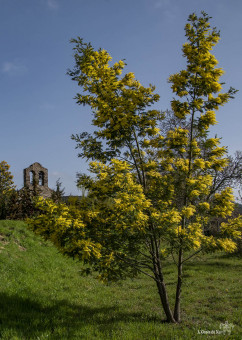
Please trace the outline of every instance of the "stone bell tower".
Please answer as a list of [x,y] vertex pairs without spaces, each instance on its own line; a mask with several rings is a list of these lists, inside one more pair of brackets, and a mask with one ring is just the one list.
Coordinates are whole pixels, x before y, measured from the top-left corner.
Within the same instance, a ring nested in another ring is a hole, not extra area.
[[35,162],[27,168],[23,170],[24,178],[24,186],[29,188],[30,190],[33,189],[33,185],[35,181],[37,188],[39,192],[42,197],[47,198],[51,197],[53,190],[51,190],[48,186],[48,169],[43,167],[40,163]]

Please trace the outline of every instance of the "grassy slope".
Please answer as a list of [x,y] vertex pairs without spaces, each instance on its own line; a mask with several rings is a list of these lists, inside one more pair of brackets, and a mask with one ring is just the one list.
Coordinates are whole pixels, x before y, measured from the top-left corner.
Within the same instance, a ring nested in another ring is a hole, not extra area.
[[[205,335],[198,335],[198,330],[219,330],[219,325],[227,321],[234,325],[231,336],[219,335],[213,336],[218,339],[240,339],[241,329],[239,302],[241,298],[241,267],[240,259],[235,257],[226,258],[222,255],[207,256],[205,260],[197,259],[190,263],[185,270],[186,281],[183,288],[182,313],[183,322],[179,325],[170,325],[159,322],[164,316],[161,311],[160,304],[153,282],[142,276],[133,281],[129,280],[108,287],[103,285],[91,277],[85,278],[79,275],[80,264],[57,253],[54,247],[37,237],[27,230],[24,223],[13,221],[0,221],[0,339],[123,339],[205,339],[213,337]],[[168,289],[174,293],[174,283],[173,266],[169,265],[165,269]]]

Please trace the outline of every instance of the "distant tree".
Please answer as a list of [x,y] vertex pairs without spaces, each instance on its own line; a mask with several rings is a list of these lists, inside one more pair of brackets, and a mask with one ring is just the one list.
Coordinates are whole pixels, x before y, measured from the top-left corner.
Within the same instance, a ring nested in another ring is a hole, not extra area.
[[6,211],[6,218],[9,219],[14,220],[23,219],[20,217],[22,217],[19,212],[19,194],[17,190],[12,190],[9,195],[8,203]]
[[61,202],[63,199],[63,197],[65,193],[65,188],[62,188],[62,181],[61,183],[60,178],[58,178],[58,180],[56,182],[56,186],[55,190],[53,190],[51,197],[54,202]]
[[13,180],[13,176],[10,171],[10,167],[6,161],[2,161],[1,163],[0,161],[0,219],[5,219],[6,217],[7,211],[7,207],[9,196],[12,190],[16,189],[15,188]]
[[36,208],[35,201],[38,196],[38,190],[32,189],[34,190],[32,190],[27,187],[23,187],[22,189],[18,190],[14,190],[10,193],[9,198],[8,204],[7,213],[6,215],[8,219],[19,220],[24,220],[33,216],[37,214],[38,213],[38,209]]
[[228,159],[228,165],[221,171],[217,171],[215,170],[213,177],[213,191],[215,192],[223,190],[225,187],[229,186],[233,188],[237,189],[241,186],[242,180],[242,152],[237,150],[234,156],[235,157],[229,156]]
[[36,197],[38,197],[40,195],[41,191],[39,185],[39,178],[34,174],[32,179],[31,188],[30,188],[27,186],[25,186],[25,194],[29,195],[27,194],[29,193],[31,198]]
[[[152,279],[157,287],[162,306],[168,322],[180,322],[180,306],[184,264],[198,253],[219,250],[233,252],[236,248],[235,239],[240,236],[241,218],[235,218],[221,224],[218,235],[209,235],[204,231],[213,218],[231,216],[234,208],[232,189],[220,186],[218,191],[215,179],[229,164],[225,147],[220,147],[220,138],[208,138],[209,126],[216,124],[215,112],[219,107],[229,101],[236,91],[232,88],[221,94],[222,84],[218,81],[223,72],[214,56],[210,52],[219,40],[219,34],[216,29],[210,29],[209,18],[205,12],[199,18],[194,14],[190,15],[185,30],[188,42],[183,45],[183,54],[187,60],[187,68],[170,77],[171,88],[178,98],[171,101],[171,108],[178,126],[170,126],[163,135],[158,127],[163,119],[163,113],[148,108],[160,99],[154,92],[154,87],[144,87],[135,78],[133,72],[121,76],[125,63],[120,61],[110,66],[111,56],[104,50],[95,51],[91,44],[86,44],[79,38],[75,40],[75,69],[68,74],[83,88],[83,93],[76,96],[77,103],[91,106],[93,113],[93,124],[97,129],[93,134],[83,133],[73,137],[81,151],[79,156],[92,161],[89,166],[93,176],[79,175],[79,184],[88,189],[88,196],[82,199],[80,208],[53,203],[53,201],[40,199],[37,206],[44,212],[29,222],[31,228],[53,242],[62,253],[82,260],[87,267],[87,272],[98,271],[100,280],[107,282],[136,276],[140,272]],[[177,277],[175,304],[172,312],[164,277],[164,265],[169,258],[173,258],[176,265]]]

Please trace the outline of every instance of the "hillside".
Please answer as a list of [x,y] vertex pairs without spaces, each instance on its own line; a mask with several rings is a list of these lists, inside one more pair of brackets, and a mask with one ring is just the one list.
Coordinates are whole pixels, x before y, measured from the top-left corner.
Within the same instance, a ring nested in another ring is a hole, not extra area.
[[[0,339],[123,339],[207,339],[206,335],[198,336],[198,330],[219,330],[220,324],[227,321],[234,325],[233,334],[227,337],[217,335],[215,339],[238,339],[241,330],[240,324],[241,272],[240,258],[234,257],[225,258],[222,254],[205,257],[205,262],[198,258],[186,267],[185,273],[186,281],[183,291],[183,302],[182,315],[184,322],[180,325],[169,325],[160,322],[163,317],[155,287],[149,279],[141,277],[133,281],[129,280],[122,283],[109,286],[104,286],[92,277],[80,277],[80,263],[64,257],[50,244],[43,241],[28,230],[23,222],[11,221],[0,221]],[[174,290],[173,265],[166,266],[167,283],[168,289]]]

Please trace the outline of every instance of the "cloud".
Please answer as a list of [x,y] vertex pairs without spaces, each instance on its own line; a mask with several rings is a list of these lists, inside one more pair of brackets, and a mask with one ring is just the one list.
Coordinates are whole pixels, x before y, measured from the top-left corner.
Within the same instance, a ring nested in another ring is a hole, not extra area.
[[20,62],[18,61],[7,61],[2,64],[1,72],[13,76],[13,75],[17,75],[17,76],[25,74],[27,71],[27,67]]
[[55,0],[47,0],[47,5],[50,9],[55,10],[57,10],[59,7],[58,2]]

